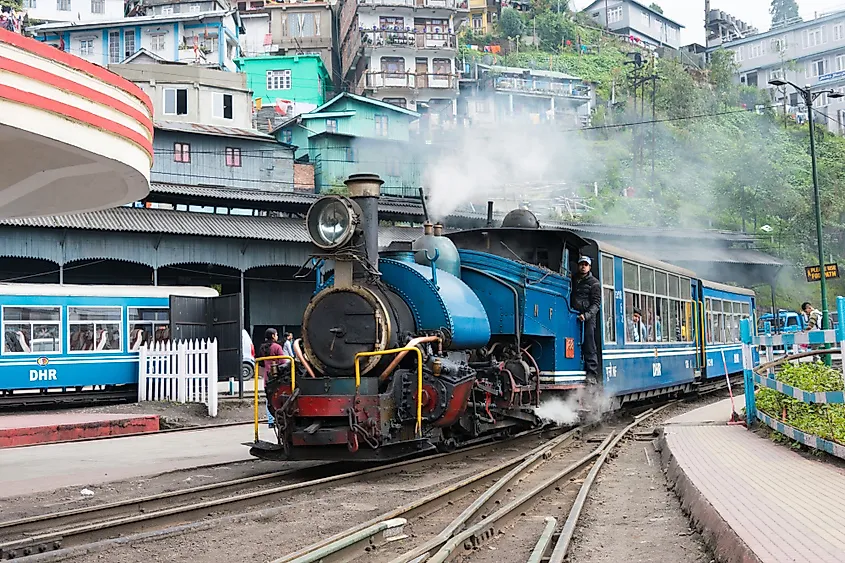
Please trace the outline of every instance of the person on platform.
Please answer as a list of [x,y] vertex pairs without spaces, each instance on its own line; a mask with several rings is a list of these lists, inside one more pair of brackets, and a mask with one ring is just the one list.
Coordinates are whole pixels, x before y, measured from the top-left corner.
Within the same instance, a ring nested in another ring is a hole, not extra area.
[[637,343],[646,342],[648,333],[646,326],[642,321],[642,317],[640,309],[634,308],[632,316],[631,331],[632,342]]
[[[288,331],[285,335],[285,341],[283,347],[284,354],[291,357],[295,357],[292,345],[293,341],[293,334]],[[287,361],[285,361],[285,365],[289,370],[289,365]]]
[[597,382],[599,366],[595,336],[596,321],[599,314],[601,303],[601,285],[599,281],[591,272],[591,259],[583,255],[578,262],[578,268],[573,287],[571,303],[573,308],[579,313],[578,319],[582,324],[582,351],[587,381]]
[[806,331],[821,329],[823,316],[822,312],[816,309],[808,302],[804,302],[801,307],[802,312],[804,313],[806,324]]
[[[272,328],[268,328],[265,332],[265,337],[264,341],[259,348],[259,357],[268,357],[285,355],[284,349],[278,342],[278,333],[276,329]],[[281,360],[262,360],[263,378],[265,389],[269,378],[269,375],[276,366],[280,366]],[[267,406],[268,426],[273,429],[275,420],[271,411],[269,401],[268,400]]]

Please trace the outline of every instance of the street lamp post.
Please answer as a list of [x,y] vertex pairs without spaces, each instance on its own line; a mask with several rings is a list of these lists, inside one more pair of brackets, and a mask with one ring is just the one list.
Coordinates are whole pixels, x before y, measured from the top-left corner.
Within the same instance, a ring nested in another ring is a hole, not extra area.
[[815,132],[813,110],[813,101],[822,94],[827,94],[831,98],[842,98],[843,94],[832,90],[812,91],[808,84],[804,89],[791,82],[777,79],[769,81],[770,86],[781,87],[790,84],[803,98],[808,110],[812,172],[818,255],[821,273],[820,281],[821,305],[823,314],[822,329],[830,329],[825,272],[825,260],[824,256],[822,222],[815,148]]

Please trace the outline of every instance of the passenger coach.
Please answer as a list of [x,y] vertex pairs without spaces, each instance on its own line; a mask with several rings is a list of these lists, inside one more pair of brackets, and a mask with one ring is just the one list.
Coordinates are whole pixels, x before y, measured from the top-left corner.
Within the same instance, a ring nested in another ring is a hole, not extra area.
[[195,287],[22,284],[0,284],[0,312],[2,319],[3,346],[0,355],[0,395],[7,399],[14,394],[23,397],[29,392],[112,391],[132,396],[138,379],[138,351],[143,344],[170,340],[169,306],[171,296],[214,297],[219,294],[212,288]]

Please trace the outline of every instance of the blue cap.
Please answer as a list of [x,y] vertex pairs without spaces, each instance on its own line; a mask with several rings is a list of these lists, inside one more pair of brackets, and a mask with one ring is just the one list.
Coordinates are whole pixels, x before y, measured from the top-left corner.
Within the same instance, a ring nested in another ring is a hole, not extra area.
[[581,256],[578,262],[579,263],[585,263],[589,265],[592,263],[590,258],[586,256]]

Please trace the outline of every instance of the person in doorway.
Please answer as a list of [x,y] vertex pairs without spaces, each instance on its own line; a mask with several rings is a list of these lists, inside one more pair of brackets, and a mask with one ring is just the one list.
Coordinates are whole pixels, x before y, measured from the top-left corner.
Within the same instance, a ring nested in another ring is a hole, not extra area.
[[823,316],[822,312],[816,309],[808,302],[804,302],[801,307],[802,312],[804,313],[806,324],[806,331],[821,329],[822,327]]
[[641,312],[638,308],[634,308],[632,316],[631,331],[632,342],[639,343],[647,341],[647,329],[645,325],[642,321],[642,317]]
[[[273,328],[268,328],[265,332],[265,338],[259,349],[259,357],[264,357],[281,356],[285,354],[283,348],[278,342],[278,332]],[[275,367],[280,365],[280,360],[261,360],[261,368],[264,374],[263,378],[265,389],[269,378],[269,375]],[[267,406],[268,427],[273,428],[275,420],[268,399]]]
[[571,302],[572,306],[579,314],[578,319],[582,324],[582,354],[584,361],[585,370],[588,382],[597,382],[599,366],[595,336],[596,320],[600,310],[601,302],[601,285],[599,281],[591,272],[591,259],[583,255],[578,262],[578,268],[574,283]]

